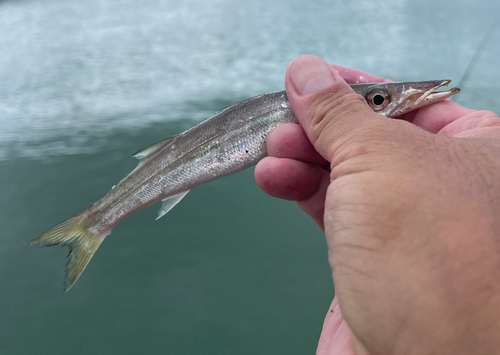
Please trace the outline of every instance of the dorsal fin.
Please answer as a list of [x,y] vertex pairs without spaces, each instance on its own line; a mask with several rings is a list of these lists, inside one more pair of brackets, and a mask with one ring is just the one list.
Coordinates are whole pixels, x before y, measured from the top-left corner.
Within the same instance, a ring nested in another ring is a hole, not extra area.
[[228,110],[241,103],[242,102],[238,102],[236,103],[221,109],[217,111],[216,110],[216,115]]
[[131,156],[141,161],[145,159],[153,154],[170,143],[176,137],[170,137],[160,141],[138,151]]
[[249,102],[266,95],[267,94],[262,94],[264,95],[260,95],[247,99],[237,102],[236,103],[216,111],[216,115],[224,112],[237,106],[242,106],[242,104]]

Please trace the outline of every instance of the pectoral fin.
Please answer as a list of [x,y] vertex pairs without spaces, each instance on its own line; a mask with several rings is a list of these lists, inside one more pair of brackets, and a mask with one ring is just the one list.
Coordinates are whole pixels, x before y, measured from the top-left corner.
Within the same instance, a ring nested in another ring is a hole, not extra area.
[[163,216],[167,213],[178,203],[183,199],[190,190],[188,190],[169,197],[163,200],[162,205],[158,213],[158,217],[155,219],[157,220]]

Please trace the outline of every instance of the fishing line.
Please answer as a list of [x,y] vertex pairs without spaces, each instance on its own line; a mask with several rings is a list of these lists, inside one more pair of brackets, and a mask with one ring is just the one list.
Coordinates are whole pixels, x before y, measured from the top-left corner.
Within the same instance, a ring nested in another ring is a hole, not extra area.
[[457,86],[462,89],[464,88],[466,82],[469,78],[471,72],[474,68],[479,60],[481,55],[484,51],[493,34],[495,29],[500,23],[500,17],[497,18],[493,23],[484,36],[473,56],[470,61],[464,73]]

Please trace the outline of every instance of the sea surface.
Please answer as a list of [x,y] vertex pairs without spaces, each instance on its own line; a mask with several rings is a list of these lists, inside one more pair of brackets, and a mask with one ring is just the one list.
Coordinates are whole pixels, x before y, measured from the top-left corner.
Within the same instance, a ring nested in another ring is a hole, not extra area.
[[59,248],[33,249],[25,247],[32,238],[99,199],[137,164],[129,156],[142,147],[187,129],[230,104],[255,95],[283,89],[287,63],[300,54],[313,53],[333,62],[395,80],[452,79],[457,86],[476,53],[476,59],[456,101],[469,107],[500,112],[500,26],[492,26],[500,15],[500,3],[496,0],[473,2],[466,0],[421,1],[261,0],[244,1],[230,0],[141,0],[13,0],[0,3],[0,354],[275,354],[314,354],[324,317],[334,294],[324,237],[317,227],[291,202],[273,199],[259,190],[253,179],[253,169],[195,188],[170,214],[155,222],[158,206],[147,208],[121,223],[105,241],[79,281],[65,294],[62,286],[67,250]]

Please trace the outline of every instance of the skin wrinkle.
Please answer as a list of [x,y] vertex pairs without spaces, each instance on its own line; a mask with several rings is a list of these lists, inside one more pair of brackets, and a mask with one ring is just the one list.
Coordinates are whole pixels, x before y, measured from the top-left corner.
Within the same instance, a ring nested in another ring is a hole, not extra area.
[[334,261],[333,260],[330,264],[332,268],[337,276],[340,275],[347,276],[351,277],[353,273],[364,276],[368,279],[377,279],[377,275],[364,271],[361,269],[357,269],[353,267],[350,265],[345,264]]
[[[349,141],[349,131],[341,132],[337,131],[342,128],[342,122],[346,120],[353,120],[352,116],[346,117],[342,114],[348,106],[350,111],[354,111],[359,107],[359,114],[364,114],[366,109],[366,101],[360,96],[352,91],[340,97],[340,99],[330,99],[337,94],[335,86],[330,89],[326,89],[319,93],[315,94],[308,110],[307,115],[310,119],[310,138],[313,143],[325,146],[329,146],[317,140],[328,138],[321,135],[322,131],[335,130],[337,136],[343,138],[336,141],[335,145],[342,145],[342,141]],[[327,153],[327,161],[332,156],[330,147],[322,153]],[[373,114],[377,119],[380,115]],[[334,121],[330,117],[335,117]],[[357,113],[353,112],[353,116]]]
[[453,123],[453,122],[467,114],[477,112],[473,110],[465,108],[452,101],[446,100],[433,105],[425,107],[416,111],[411,112],[403,117],[406,121],[410,122],[416,126],[423,129],[428,132],[435,134],[445,127]]
[[[380,199],[376,202],[368,202],[363,197],[372,195],[374,191],[386,191],[391,195],[395,195],[398,206],[391,206],[392,209],[404,209],[408,208],[408,201],[411,200],[418,202],[419,194],[418,187],[414,185],[410,186],[404,186],[405,194],[412,193],[408,197],[402,200],[400,198],[401,193],[393,191],[405,182],[405,176],[398,176],[394,174],[381,181],[376,185],[365,186],[360,182],[365,178],[374,178],[380,174],[372,170],[346,175],[335,179],[331,184],[333,190],[332,197],[334,201],[339,201],[348,200],[348,203],[343,203],[343,209],[347,206],[354,206],[382,208],[389,208],[380,206],[384,206],[387,198]],[[413,176],[409,174],[406,180],[411,181]],[[339,196],[338,191],[343,191],[343,194]]]
[[277,130],[272,131],[269,136],[269,140],[272,144],[268,144],[268,151],[269,155],[280,158],[286,158],[294,155],[295,159],[310,163],[314,163],[323,167],[328,162],[318,153],[317,153],[305,134],[305,133],[300,125],[293,123],[287,123],[280,126],[281,136],[287,138],[285,140],[281,140],[279,145],[274,145],[274,135]]
[[483,116],[480,121],[476,121],[476,125],[475,123],[474,128],[483,127],[490,127],[488,128],[496,127],[500,127],[500,117],[495,114],[494,112],[490,111],[480,111],[480,112]]
[[[407,135],[405,131],[406,123],[401,127],[396,129],[398,132],[397,136],[393,134],[394,128],[383,130],[384,126],[379,127],[375,130],[372,129],[377,128],[365,125],[362,129],[356,130],[357,134],[352,134],[348,142],[346,142],[342,148],[338,148],[336,154],[332,158],[332,166],[336,166],[347,160],[358,159],[366,155],[376,155],[377,160],[384,156],[391,159],[396,158],[387,154],[383,155],[379,153],[386,151],[390,152],[396,150],[399,152],[399,159],[404,160],[409,160],[418,161],[416,154],[423,155],[426,150],[426,144],[421,144],[422,147],[417,150],[401,149],[401,145],[408,141]],[[427,140],[435,141],[432,136],[421,136]],[[373,165],[371,159],[367,158],[365,164]],[[380,166],[377,162],[375,165]]]
[[[353,143],[351,153],[343,152],[335,157],[335,162],[332,164],[333,168],[331,173],[332,181],[340,177],[353,174],[360,172],[366,172],[370,171],[375,167],[379,170],[389,171],[393,170],[393,164],[400,161],[405,164],[412,163],[408,167],[414,170],[416,164],[420,165],[420,160],[425,157],[416,157],[414,151],[407,149],[398,149],[398,145],[386,141],[385,144],[379,144],[377,140],[370,143],[370,148],[358,149]],[[379,154],[385,151],[397,150],[399,154],[396,158],[386,154]],[[425,150],[425,144],[422,149],[419,148],[419,154],[422,155],[422,150]],[[347,155],[353,155],[348,158]],[[412,176],[415,174],[412,171]]]
[[[358,246],[363,250],[376,252],[387,251],[387,248],[383,248],[387,245],[388,241],[387,239],[382,237],[378,238],[373,238],[367,233],[361,233],[362,230],[356,233],[357,238],[351,237],[346,239],[342,236],[351,233],[349,232],[353,232],[353,227],[349,226],[347,228],[345,224],[340,225],[340,223],[332,230],[332,234],[337,237],[332,240],[331,247],[337,254],[344,245],[349,245]],[[369,231],[369,227],[364,229]],[[367,226],[364,223],[362,227]]]
[[[390,157],[386,157],[380,158],[379,156],[375,156],[373,150],[358,150],[354,147],[353,150],[359,152],[355,157],[351,158],[347,161],[339,156],[338,159],[331,172],[331,181],[337,180],[337,179],[350,176],[353,177],[357,174],[368,173],[372,172],[381,163],[388,162],[384,168],[384,172],[391,172],[393,169],[390,163],[394,163],[396,159],[390,159]],[[409,151],[407,154],[412,155]],[[414,166],[410,167],[414,169]]]
[[486,127],[479,127],[472,130],[465,132],[457,133],[454,137],[461,138],[474,138],[493,139],[497,140],[500,139],[500,128],[496,127],[492,128]]
[[436,132],[439,135],[454,135],[458,133],[464,134],[469,131],[473,130],[477,128],[486,127],[492,128],[500,125],[500,118],[494,113],[490,111],[473,111],[467,114],[466,114],[444,126]]
[[332,235],[337,232],[337,239],[342,239],[338,241],[329,241],[329,247],[336,252],[338,252],[342,250],[336,246],[343,245],[344,241],[348,239],[355,239],[355,241],[361,245],[366,244],[375,245],[374,249],[384,253],[390,253],[390,250],[394,250],[393,244],[398,238],[387,238],[388,232],[387,230],[376,233],[370,233],[369,225],[373,226],[377,225],[376,222],[372,223],[365,222],[366,228],[358,229],[352,227],[346,228],[339,228],[334,232],[332,230]]
[[336,244],[334,248],[338,251],[341,248],[351,248],[359,250],[363,250],[371,252],[380,253],[380,250],[377,248],[368,247],[363,245],[351,243],[338,243],[340,244]]

